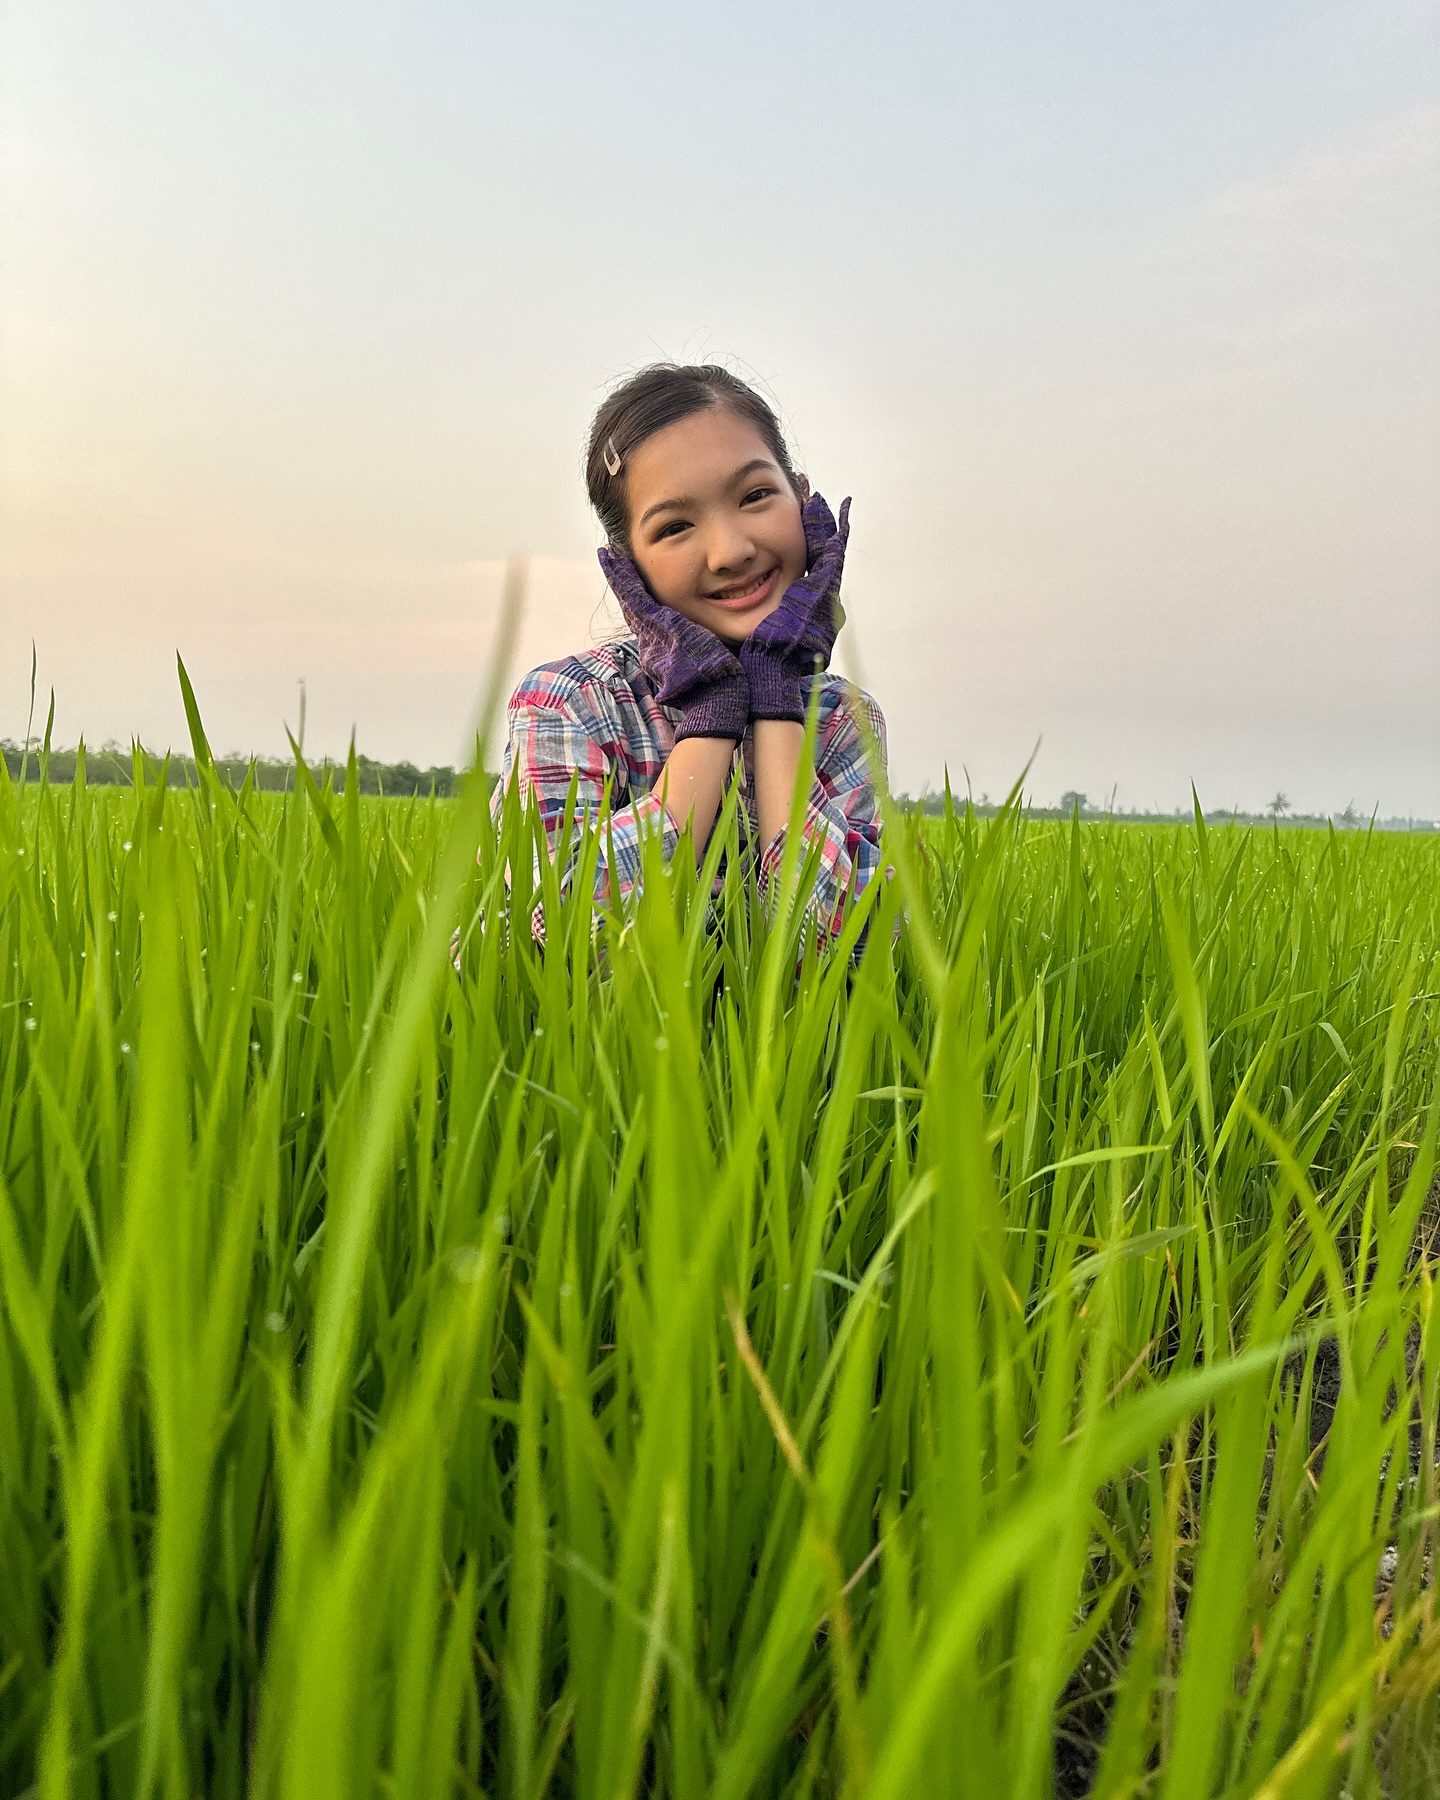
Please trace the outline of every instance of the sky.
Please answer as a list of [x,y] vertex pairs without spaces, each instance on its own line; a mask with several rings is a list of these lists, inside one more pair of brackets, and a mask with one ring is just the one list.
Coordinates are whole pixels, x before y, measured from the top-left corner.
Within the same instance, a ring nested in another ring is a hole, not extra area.
[[0,14],[0,737],[25,734],[34,644],[41,716],[54,689],[56,741],[187,743],[174,656],[183,655],[216,749],[279,753],[305,686],[307,749],[436,763],[464,757],[490,658],[505,559],[530,557],[526,619],[510,673],[615,634],[579,468],[590,415],[610,384],[655,357],[724,361],[775,399],[801,465],[831,501],[854,495],[839,666],[873,691],[888,717],[892,783],[914,794],[945,779],[997,798],[1021,775],[1041,803],[1073,788],[1124,807],[1261,807],[1280,789],[1297,809],[1440,815],[1440,0],[955,4],[957,0],[564,4],[10,0]]

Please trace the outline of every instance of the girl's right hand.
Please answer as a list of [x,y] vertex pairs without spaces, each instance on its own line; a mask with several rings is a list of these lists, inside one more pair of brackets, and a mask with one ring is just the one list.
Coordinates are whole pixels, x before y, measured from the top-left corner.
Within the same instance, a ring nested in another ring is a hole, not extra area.
[[632,559],[608,544],[597,552],[599,564],[637,641],[641,666],[654,682],[657,700],[682,712],[675,740],[691,737],[743,738],[750,716],[749,683],[738,658],[712,631],[653,599]]

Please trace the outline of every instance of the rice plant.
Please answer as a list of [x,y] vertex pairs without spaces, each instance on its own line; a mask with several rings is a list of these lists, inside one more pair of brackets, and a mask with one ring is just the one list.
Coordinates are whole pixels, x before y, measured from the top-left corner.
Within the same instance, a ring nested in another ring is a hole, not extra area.
[[893,877],[864,895],[839,943],[819,949],[804,919],[801,857],[773,905],[738,878],[709,898],[729,814],[700,868],[654,859],[637,907],[596,915],[586,895],[605,820],[580,822],[575,864],[557,863],[513,796],[492,825],[481,781],[454,800],[375,800],[297,767],[293,793],[261,794],[220,777],[192,708],[198,784],[183,789],[137,752],[132,789],[0,783],[0,1791],[45,1796],[726,1796],[1419,1796],[1440,1780],[1440,1633],[1433,1598],[1440,1323],[1433,1282],[1440,859],[1429,840],[1285,830],[1037,824],[1021,810],[888,820]]

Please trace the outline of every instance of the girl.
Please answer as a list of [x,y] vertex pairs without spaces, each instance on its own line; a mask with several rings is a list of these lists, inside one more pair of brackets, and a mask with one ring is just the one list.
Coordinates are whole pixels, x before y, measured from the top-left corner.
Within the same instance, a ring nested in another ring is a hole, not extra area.
[[779,870],[801,758],[807,702],[819,686],[815,770],[803,824],[806,845],[819,844],[819,870],[806,910],[824,936],[838,929],[847,895],[862,890],[878,870],[880,819],[853,707],[862,707],[883,757],[885,721],[872,700],[825,671],[840,621],[839,593],[848,529],[848,499],[835,520],[825,502],[793,468],[776,416],[762,396],[719,366],[660,363],[628,379],[601,405],[591,428],[586,468],[589,496],[609,540],[598,558],[633,636],[537,667],[520,682],[508,706],[508,739],[495,808],[512,781],[535,798],[554,854],[571,783],[578,777],[577,818],[597,813],[608,780],[613,808],[597,873],[596,902],[631,892],[639,879],[641,836],[658,829],[668,859],[688,824],[700,859],[733,771],[742,783],[741,833],[764,890]]

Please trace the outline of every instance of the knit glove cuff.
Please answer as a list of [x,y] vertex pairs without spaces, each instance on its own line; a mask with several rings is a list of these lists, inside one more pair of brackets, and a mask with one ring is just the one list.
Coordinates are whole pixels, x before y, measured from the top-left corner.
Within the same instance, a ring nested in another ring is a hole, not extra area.
[[750,683],[750,715],[752,719],[792,719],[798,725],[805,724],[805,691],[798,676],[784,658],[747,638],[740,648],[740,665]]
[[743,737],[749,720],[751,705],[750,687],[743,669],[737,668],[734,675],[711,681],[691,696],[682,697],[677,703],[682,713],[675,731],[675,742],[694,737],[730,738],[737,741]]

